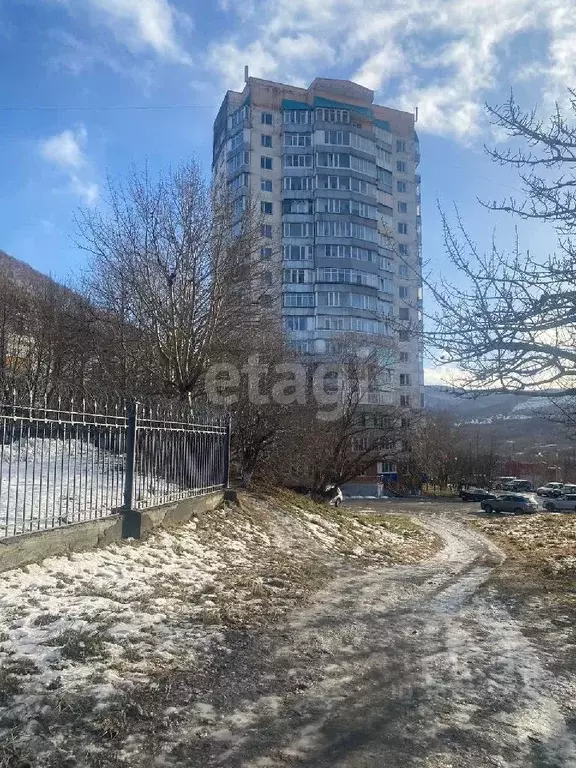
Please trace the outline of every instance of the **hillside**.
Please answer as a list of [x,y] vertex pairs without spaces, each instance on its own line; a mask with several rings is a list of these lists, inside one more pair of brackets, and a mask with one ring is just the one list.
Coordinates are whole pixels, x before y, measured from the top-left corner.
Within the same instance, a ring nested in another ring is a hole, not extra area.
[[517,453],[537,455],[541,453],[548,455],[573,451],[573,439],[568,430],[553,421],[554,408],[547,398],[522,395],[484,395],[472,398],[454,395],[446,388],[428,385],[425,389],[426,405],[428,410],[449,412],[458,423],[468,425],[471,431],[480,435],[493,436],[505,449],[505,453],[513,454]]
[[11,256],[0,249],[0,277],[6,278],[12,283],[22,287],[29,287],[33,286],[45,288],[50,285],[60,291],[69,291],[69,289],[54,280],[48,276],[36,270],[26,263]]

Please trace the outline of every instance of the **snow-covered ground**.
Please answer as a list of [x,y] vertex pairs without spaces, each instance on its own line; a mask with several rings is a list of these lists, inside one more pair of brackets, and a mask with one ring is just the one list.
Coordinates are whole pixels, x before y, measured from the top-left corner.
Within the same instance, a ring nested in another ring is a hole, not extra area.
[[138,700],[157,686],[158,675],[197,668],[210,649],[226,647],[226,629],[266,620],[288,609],[324,579],[326,566],[334,557],[369,558],[373,563],[412,562],[432,554],[437,545],[436,538],[401,517],[356,519],[333,510],[297,509],[251,499],[241,507],[223,508],[205,514],[176,530],[158,532],[145,541],[116,544],[104,549],[45,560],[40,564],[1,574],[0,587],[0,766],[3,760],[2,745],[12,738],[19,756],[34,754],[37,766],[56,764],[42,761],[59,758],[64,766],[70,749],[93,742],[96,725],[112,717],[119,700]]
[[[107,515],[123,504],[125,465],[123,453],[115,453],[92,442],[76,438],[68,439],[28,437],[0,445],[0,536],[11,536]],[[185,491],[161,478],[147,478],[136,473],[135,485],[138,490],[136,502],[159,503],[176,498]]]

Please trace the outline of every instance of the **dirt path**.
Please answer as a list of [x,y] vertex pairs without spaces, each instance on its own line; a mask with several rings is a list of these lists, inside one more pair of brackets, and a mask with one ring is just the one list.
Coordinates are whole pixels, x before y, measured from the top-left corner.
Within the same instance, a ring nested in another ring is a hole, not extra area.
[[523,634],[523,624],[511,617],[490,576],[504,558],[497,548],[467,527],[459,506],[424,505],[401,509],[420,517],[447,542],[443,552],[425,565],[378,568],[346,574],[318,594],[314,602],[275,630],[227,633],[220,651],[215,647],[212,664],[188,683],[195,688],[187,713],[176,729],[165,733],[154,765],[242,768],[313,766],[319,768],[390,768],[412,766],[452,768],[516,767],[571,768],[576,765],[575,705],[545,666],[542,655]]

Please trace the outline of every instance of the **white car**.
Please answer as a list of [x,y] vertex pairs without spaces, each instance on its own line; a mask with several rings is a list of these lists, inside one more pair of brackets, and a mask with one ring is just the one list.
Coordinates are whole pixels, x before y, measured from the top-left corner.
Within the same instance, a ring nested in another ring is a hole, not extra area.
[[561,495],[563,491],[564,484],[559,482],[550,482],[540,487],[536,490],[537,495],[542,496],[548,496]]
[[338,507],[343,503],[344,497],[341,489],[337,486],[327,486],[325,489],[325,500],[331,505]]
[[576,511],[576,493],[563,495],[558,498],[548,499],[544,504],[545,509],[550,512],[565,511]]

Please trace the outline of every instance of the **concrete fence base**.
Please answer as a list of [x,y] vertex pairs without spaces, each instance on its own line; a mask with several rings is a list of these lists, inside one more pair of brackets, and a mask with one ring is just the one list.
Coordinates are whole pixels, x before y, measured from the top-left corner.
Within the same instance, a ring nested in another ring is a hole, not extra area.
[[135,510],[48,530],[26,534],[11,538],[0,539],[0,572],[38,562],[48,557],[62,556],[72,552],[81,552],[108,545],[126,538],[143,539],[159,528],[171,528],[186,523],[194,516],[213,509],[223,500],[223,492],[219,492],[196,497],[144,510]]

